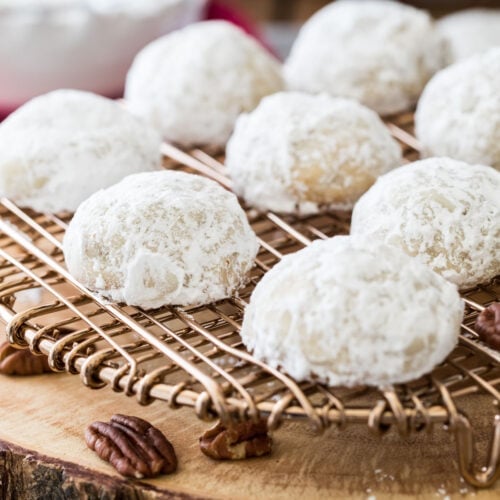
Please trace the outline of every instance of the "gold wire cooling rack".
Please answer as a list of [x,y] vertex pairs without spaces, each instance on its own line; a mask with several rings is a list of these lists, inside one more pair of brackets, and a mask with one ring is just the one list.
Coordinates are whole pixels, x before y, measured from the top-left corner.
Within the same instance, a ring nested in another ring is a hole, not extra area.
[[[130,396],[135,395],[142,405],[161,399],[171,407],[192,406],[201,419],[220,418],[225,421],[266,416],[270,429],[276,429],[286,418],[308,421],[319,431],[333,424],[341,428],[350,423],[363,423],[379,434],[394,426],[403,435],[431,428],[433,424],[446,425],[455,435],[461,473],[468,482],[479,487],[490,486],[500,476],[500,443],[500,368],[499,357],[480,342],[473,328],[476,316],[487,304],[500,299],[500,276],[488,284],[464,293],[466,310],[460,343],[446,361],[430,374],[414,382],[376,390],[364,387],[350,388],[332,388],[312,383],[298,383],[286,375],[254,359],[244,348],[238,334],[245,306],[258,280],[284,255],[299,250],[315,239],[348,233],[350,214],[335,212],[299,218],[246,210],[261,246],[249,285],[235,297],[206,306],[192,307],[169,307],[148,311],[108,303],[80,285],[65,269],[60,243],[70,217],[34,213],[20,208],[6,198],[0,204],[0,317],[5,322],[8,339],[18,347],[28,347],[35,353],[48,355],[53,370],[79,374],[86,385],[96,389],[107,385]],[[208,176],[230,188],[222,157],[213,152],[196,150],[186,152],[164,144],[165,168],[180,169]],[[475,394],[485,394],[492,403],[492,432],[486,465],[480,468],[475,457],[473,428],[475,420],[467,417],[460,405]],[[388,127],[401,144],[407,160],[417,160],[419,146],[413,135],[413,115],[408,112],[388,121]],[[33,290],[43,291],[39,305],[24,307],[23,296]]]

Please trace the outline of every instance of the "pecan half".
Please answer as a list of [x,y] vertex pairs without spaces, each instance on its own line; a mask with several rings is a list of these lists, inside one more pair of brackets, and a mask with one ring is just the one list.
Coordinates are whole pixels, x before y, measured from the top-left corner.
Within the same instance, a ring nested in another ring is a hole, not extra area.
[[98,454],[100,458],[108,462],[122,475],[140,479],[153,477],[174,472],[177,468],[177,458],[173,446],[159,430],[146,421],[137,417],[116,414],[112,416],[109,423],[101,422],[94,422],[85,430],[85,438],[87,446]]
[[200,447],[202,452],[211,458],[221,460],[226,459],[235,460],[262,456],[270,453],[272,449],[272,439],[268,434],[267,425],[265,420],[261,420],[257,423],[248,421],[233,424],[227,427],[220,422],[214,427],[205,432],[200,439]]
[[496,302],[484,309],[479,315],[476,320],[475,329],[479,336],[486,344],[495,349],[500,350],[500,303]]
[[18,375],[22,376],[37,375],[44,373],[53,373],[48,363],[48,357],[45,355],[35,355],[28,349],[16,349],[7,342],[3,342],[0,346],[0,373],[7,375]]
[[[50,367],[48,361],[48,356],[44,354],[33,354],[28,348],[16,349],[6,341],[0,344],[0,374],[24,376],[35,375],[46,373],[56,373]],[[67,328],[57,328],[52,331],[52,337],[56,340],[74,331]]]

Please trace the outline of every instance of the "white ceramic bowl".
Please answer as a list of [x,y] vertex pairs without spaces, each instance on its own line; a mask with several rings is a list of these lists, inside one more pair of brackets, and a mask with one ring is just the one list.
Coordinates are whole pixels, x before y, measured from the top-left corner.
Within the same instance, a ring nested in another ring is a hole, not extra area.
[[91,91],[109,96],[118,96],[122,90],[126,73],[136,53],[149,42],[168,32],[200,19],[206,0],[0,0],[0,112],[6,112],[15,108],[33,97],[57,88],[73,88]]

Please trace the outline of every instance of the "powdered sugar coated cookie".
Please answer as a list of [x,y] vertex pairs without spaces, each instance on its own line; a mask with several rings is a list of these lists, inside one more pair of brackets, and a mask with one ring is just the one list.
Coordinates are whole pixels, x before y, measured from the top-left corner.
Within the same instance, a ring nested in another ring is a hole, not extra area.
[[418,259],[461,288],[467,288],[489,280],[500,273],[500,173],[489,167],[469,164],[445,158],[431,158],[396,169],[381,177],[369,191],[363,195],[354,208],[350,234],[367,236],[397,246]]
[[69,271],[84,285],[115,301],[148,308],[156,308],[167,304],[184,305],[198,305],[228,297],[246,282],[248,272],[252,267],[258,248],[257,240],[235,196],[211,180],[195,175],[171,171],[131,175],[119,183],[92,196],[80,206],[71,222],[64,239],[64,254]]
[[263,360],[274,367],[281,367],[298,380],[317,380],[326,384],[351,386],[363,384],[377,386],[408,381],[432,370],[434,366],[443,360],[456,344],[463,312],[463,305],[456,288],[417,260],[409,257],[397,248],[362,237],[337,237],[324,241],[316,241],[310,247],[283,258],[259,283],[246,310],[241,335],[244,342],[256,358]]
[[0,194],[8,197],[22,206],[29,207],[41,212],[74,211],[82,201],[98,190],[114,184],[129,174],[161,168],[160,135],[151,127],[130,114],[118,103],[90,93],[73,90],[58,90],[31,100],[6,119],[0,126]]
[[382,0],[350,1],[342,0],[333,3],[320,10],[304,25],[294,45],[290,56],[285,65],[285,75],[289,88],[316,93],[327,92],[333,95],[353,98],[382,114],[390,114],[408,109],[414,104],[431,75],[441,67],[443,58],[442,45],[429,14],[409,6]]
[[452,63],[479,53],[500,45],[500,9],[479,9],[468,9],[450,14],[440,19],[437,23],[437,28],[447,43],[447,62]]
[[226,162],[233,180],[235,192],[251,205],[263,210],[271,210],[279,212],[316,212],[323,208],[350,209],[358,198],[371,186],[378,176],[400,165],[402,161],[401,149],[381,120],[374,112],[352,100],[331,97],[325,94],[316,96],[295,92],[285,92],[266,97],[253,112],[239,118],[233,135],[228,144]]
[[281,65],[254,40],[233,25],[223,21],[209,21],[195,24],[159,39],[142,50],[136,58],[127,77],[126,97],[133,112],[148,119],[167,139],[185,146],[195,144],[224,146],[232,131],[239,113],[252,110],[264,96],[283,89]]
[[478,163],[492,166],[500,171],[500,47],[499,47],[459,62],[437,73],[427,85],[418,104],[417,111],[415,116],[416,134],[422,145],[424,156],[447,156],[470,163]]

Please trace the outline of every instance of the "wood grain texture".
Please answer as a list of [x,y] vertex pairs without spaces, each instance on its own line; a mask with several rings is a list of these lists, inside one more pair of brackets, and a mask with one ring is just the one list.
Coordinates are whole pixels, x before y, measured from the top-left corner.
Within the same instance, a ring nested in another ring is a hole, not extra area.
[[[367,498],[373,495],[378,499],[409,498],[463,498],[469,494],[478,499],[500,498],[500,484],[488,491],[476,491],[461,480],[457,471],[456,456],[452,436],[440,429],[405,439],[391,431],[382,438],[370,435],[365,425],[353,426],[341,432],[333,429],[321,436],[316,436],[305,426],[299,423],[290,423],[275,433],[275,452],[269,457],[241,462],[214,462],[200,453],[197,439],[208,425],[196,419],[191,409],[172,410],[159,401],[148,407],[140,407],[135,400],[112,392],[109,388],[93,391],[83,386],[78,377],[66,375],[43,375],[34,377],[0,377],[0,464],[1,498],[10,499],[61,498],[143,499],[172,498],[261,498],[272,499]],[[106,420],[116,412],[136,415],[146,419],[162,430],[175,446],[179,461],[179,471],[172,475],[141,483],[123,479],[107,464],[86,448],[83,437],[84,428],[94,420]],[[481,413],[484,417],[477,433],[483,451],[488,438],[491,400],[487,398],[469,398],[469,413]]]

